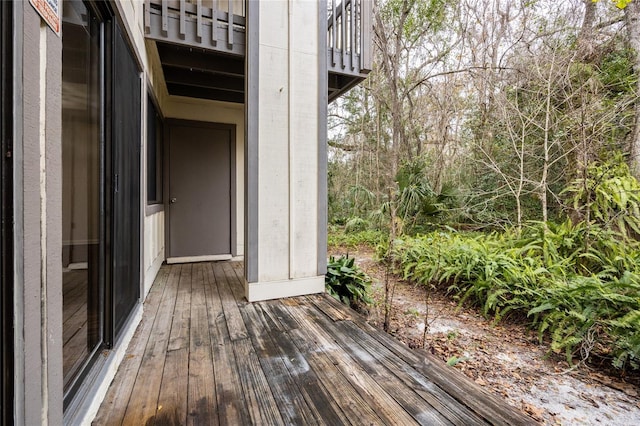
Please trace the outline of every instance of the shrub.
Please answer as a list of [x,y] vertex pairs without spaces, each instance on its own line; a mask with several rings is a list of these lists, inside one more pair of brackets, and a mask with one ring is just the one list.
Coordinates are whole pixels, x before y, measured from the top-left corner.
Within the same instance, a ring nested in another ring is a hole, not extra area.
[[582,223],[575,225],[568,221],[560,224],[531,223],[521,234],[512,229],[501,233],[483,234],[444,232],[435,232],[414,238],[399,239],[394,244],[392,254],[404,278],[417,283],[440,286],[462,301],[468,301],[482,308],[485,314],[499,320],[507,315],[516,314],[520,318],[528,318],[528,323],[538,329],[541,337],[550,336],[552,352],[564,352],[570,362],[577,356],[584,360],[595,357],[609,359],[616,368],[640,369],[640,246],[637,242],[626,239],[612,230]]
[[325,276],[325,286],[328,293],[335,298],[348,306],[358,309],[360,309],[372,302],[369,296],[369,291],[371,283],[370,277],[359,268],[355,263],[355,259],[347,256],[343,256],[336,258],[331,255],[327,267],[327,273]]
[[328,237],[328,245],[335,248],[340,247],[352,249],[356,249],[360,246],[365,245],[373,248],[374,247],[386,239],[385,234],[379,231],[373,230],[365,230],[357,232],[349,233],[339,230],[335,229],[330,229]]

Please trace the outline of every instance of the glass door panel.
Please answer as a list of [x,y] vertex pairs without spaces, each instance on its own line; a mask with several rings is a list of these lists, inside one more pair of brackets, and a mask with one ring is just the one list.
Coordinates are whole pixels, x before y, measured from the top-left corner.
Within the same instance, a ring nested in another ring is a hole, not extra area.
[[102,152],[101,147],[100,24],[93,13],[81,1],[66,1],[63,8],[62,137],[62,165],[63,173],[62,192],[63,242],[62,247],[63,291],[63,360],[64,385],[66,393],[84,369],[92,354],[102,342],[101,298],[103,293],[100,277],[101,213],[101,172]]

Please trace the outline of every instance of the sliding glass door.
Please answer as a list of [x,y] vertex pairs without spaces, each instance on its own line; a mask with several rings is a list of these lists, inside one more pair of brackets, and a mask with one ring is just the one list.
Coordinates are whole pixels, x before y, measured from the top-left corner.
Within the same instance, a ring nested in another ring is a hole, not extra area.
[[94,12],[81,1],[64,2],[63,13],[62,131],[62,166],[63,170],[62,193],[63,240],[62,250],[63,274],[63,364],[65,390],[69,390],[95,351],[99,349],[103,340],[101,307],[104,296],[103,263],[100,255],[103,245],[102,225],[104,221],[101,211],[101,199],[103,159],[102,153],[103,93],[101,82],[102,65],[101,32],[101,23]]
[[140,174],[141,128],[141,75],[135,58],[108,3],[68,0],[63,3],[62,43],[63,47],[62,70],[62,198],[63,236],[62,246],[63,290],[63,342],[65,403],[69,403],[100,351],[114,347],[140,297]]

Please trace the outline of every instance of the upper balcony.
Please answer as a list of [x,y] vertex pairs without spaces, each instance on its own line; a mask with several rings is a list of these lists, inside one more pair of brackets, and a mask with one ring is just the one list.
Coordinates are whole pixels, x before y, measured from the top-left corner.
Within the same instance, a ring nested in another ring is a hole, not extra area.
[[[246,0],[145,0],[145,37],[156,43],[158,52],[169,94],[242,103],[244,99],[244,62],[246,46]],[[364,79],[371,69],[372,53],[372,0],[327,0],[327,23],[328,98],[330,102]]]
[[372,0],[328,0],[328,40],[329,102],[333,101],[339,96],[364,79],[372,67]]

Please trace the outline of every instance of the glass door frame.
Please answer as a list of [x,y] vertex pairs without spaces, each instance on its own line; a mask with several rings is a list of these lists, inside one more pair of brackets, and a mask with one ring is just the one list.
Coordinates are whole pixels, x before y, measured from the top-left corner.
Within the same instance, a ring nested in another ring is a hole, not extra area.
[[0,311],[0,371],[1,380],[0,397],[0,402],[3,408],[0,414],[0,425],[13,425],[14,395],[14,336],[13,263],[13,181],[12,177],[13,123],[13,57],[12,38],[13,26],[13,3],[2,1],[0,5],[0,124],[0,207],[1,213],[0,240]]
[[[138,84],[142,84],[139,65],[135,64],[136,71],[135,75],[122,75],[123,70],[116,56],[129,53],[134,63],[135,57],[126,37],[124,27],[116,17],[111,5],[107,2],[82,0],[83,4],[99,22],[99,85],[100,89],[99,104],[99,141],[100,168],[99,173],[99,217],[98,276],[99,294],[98,313],[101,339],[65,390],[64,403],[65,410],[71,403],[104,350],[113,348],[117,343],[124,326],[131,316],[140,297],[141,244],[137,244],[135,249],[131,249],[131,259],[123,259],[118,249],[128,242],[118,241],[117,232],[121,227],[131,223],[137,223],[137,231],[141,230],[142,210],[141,166],[140,162],[143,118],[140,114],[136,122],[124,124],[137,127],[139,141],[130,142],[127,138],[118,133],[126,118],[119,114],[118,96],[123,90],[118,91],[116,79],[132,77],[138,80]],[[116,268],[128,262],[135,265],[129,268],[128,284],[136,287],[131,299],[132,307],[126,312],[118,312],[116,305],[119,296],[118,285],[114,282],[123,273]],[[133,191],[135,214],[121,207],[117,195],[119,186],[132,185],[137,188]],[[122,170],[123,147],[133,149],[136,160],[136,170],[128,175]],[[142,90],[135,94],[139,96],[138,103],[143,102]],[[127,182],[122,176],[129,176],[132,180]],[[139,241],[140,236],[131,235]],[[127,142],[138,144],[127,146]]]
[[98,101],[99,109],[98,113],[99,155],[99,183],[98,194],[99,200],[98,239],[98,272],[96,293],[98,310],[97,314],[99,337],[95,345],[69,383],[64,392],[64,407],[65,411],[83,384],[92,367],[100,357],[103,349],[111,347],[112,339],[109,332],[107,307],[110,302],[108,287],[110,276],[109,258],[108,217],[106,195],[106,189],[109,178],[108,169],[107,143],[109,135],[107,130],[110,117],[111,100],[108,94],[111,86],[110,61],[109,49],[111,37],[111,22],[114,18],[114,13],[109,4],[105,2],[81,1],[97,22],[99,45],[97,54],[98,58],[98,75],[99,97]]

